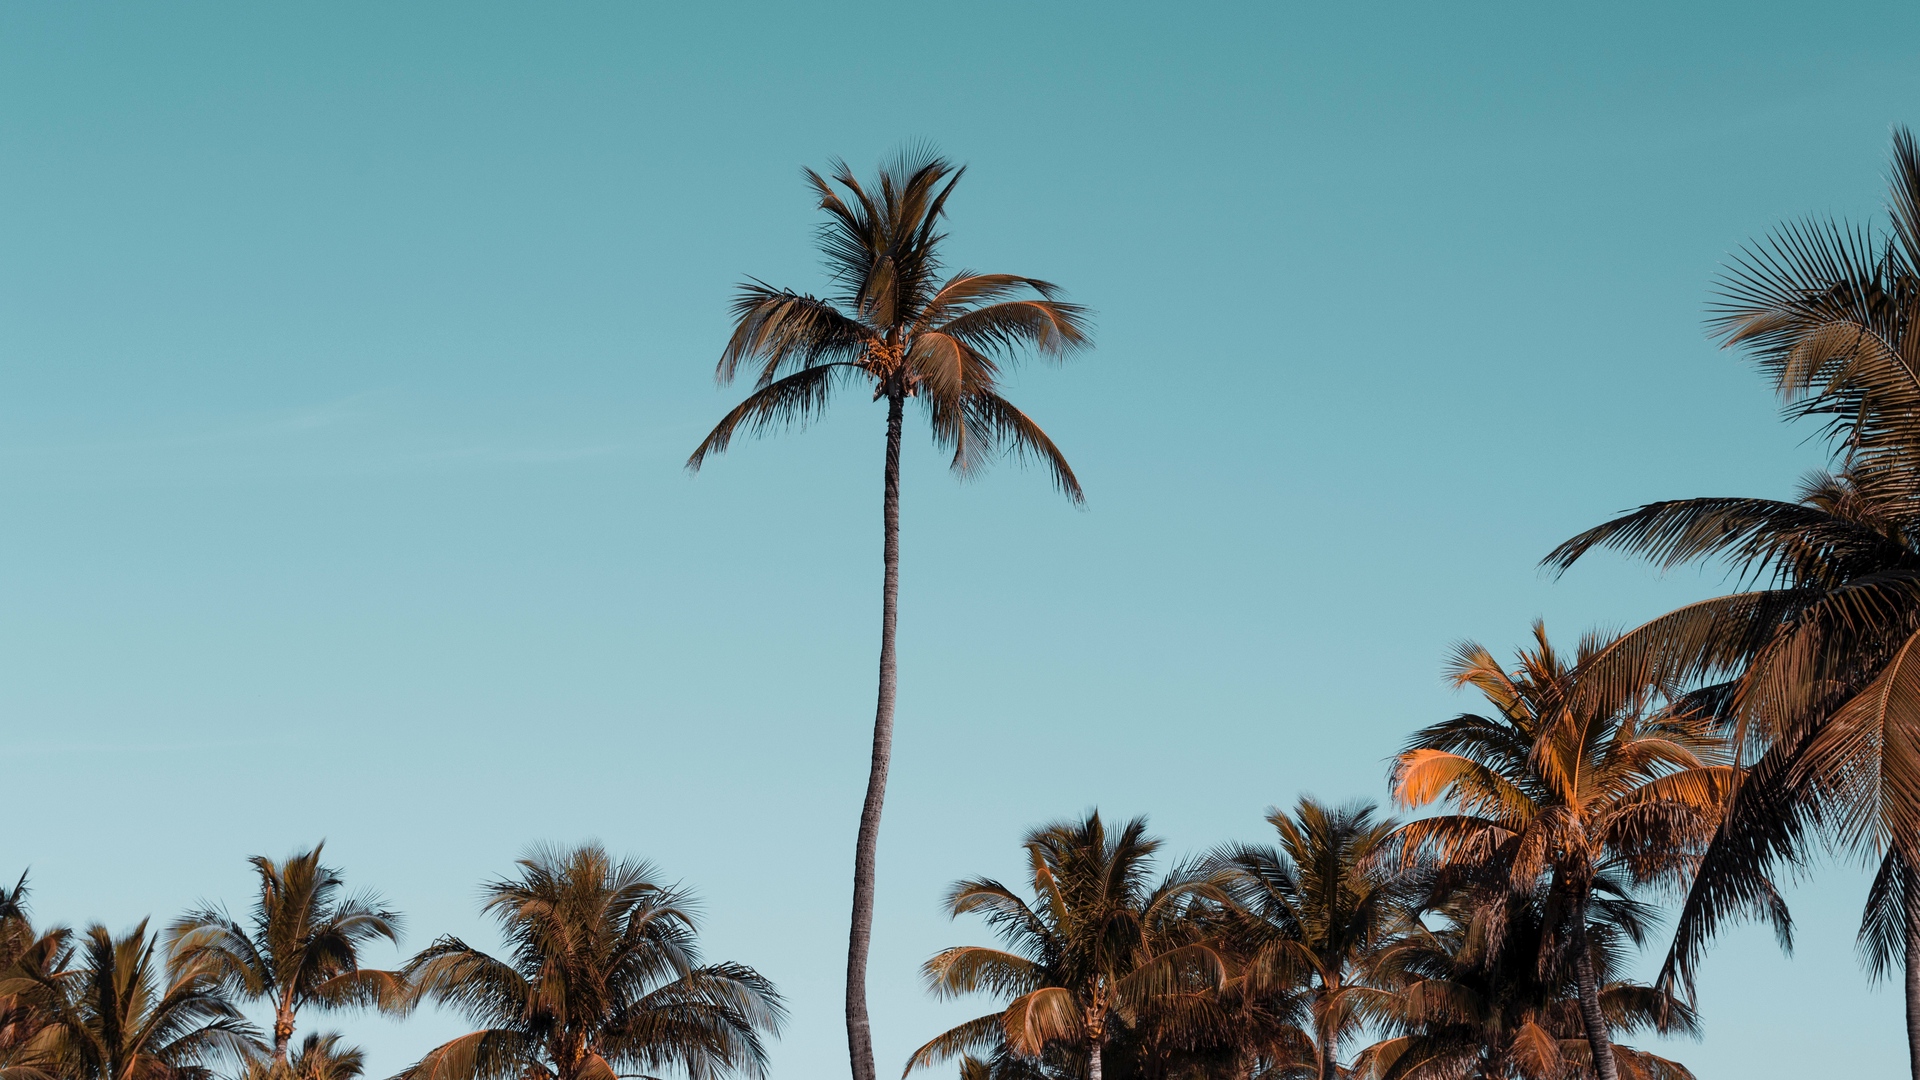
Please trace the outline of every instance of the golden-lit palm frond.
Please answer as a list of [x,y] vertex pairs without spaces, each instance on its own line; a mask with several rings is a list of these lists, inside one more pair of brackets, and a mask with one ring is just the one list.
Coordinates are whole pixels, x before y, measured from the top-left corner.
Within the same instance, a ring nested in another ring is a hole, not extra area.
[[983,992],[1013,997],[1034,989],[1045,976],[1043,966],[1032,959],[1002,950],[976,946],[959,946],[943,950],[922,965],[922,975],[930,991],[938,997],[947,998],[978,992]]
[[917,1069],[931,1066],[954,1057],[967,1057],[979,1051],[991,1051],[1005,1045],[1005,1030],[1001,1014],[996,1013],[973,1019],[950,1029],[918,1048],[910,1057],[902,1073],[903,1078]]
[[522,1080],[532,1071],[545,1072],[538,1064],[537,1040],[520,1031],[501,1029],[485,1029],[462,1035],[431,1050],[418,1062],[399,1073],[395,1080]]
[[1453,644],[1443,665],[1443,675],[1456,690],[1471,686],[1479,691],[1509,719],[1515,719],[1524,707],[1522,689],[1513,682],[1506,670],[1482,644],[1470,641],[1460,641]]
[[1512,1037],[1507,1053],[1508,1059],[1519,1068],[1522,1076],[1539,1080],[1553,1080],[1565,1074],[1567,1069],[1560,1038],[1550,1033],[1536,1022],[1530,1020],[1521,1024]]
[[1469,815],[1437,815],[1410,821],[1400,826],[1388,843],[1381,848],[1379,858],[1386,859],[1397,857],[1402,868],[1411,869],[1424,863],[1454,866],[1490,863],[1510,848],[1520,833],[1488,819]]
[[[1770,649],[1785,660],[1775,668],[1784,672],[1803,662],[1805,652],[1783,638],[1782,627],[1803,614],[1818,597],[1812,590],[1790,588],[1737,593],[1688,604],[1623,633],[1583,668],[1575,694],[1577,708],[1622,699],[1651,686],[1679,687],[1713,678],[1743,675],[1751,659]],[[1756,697],[1748,683],[1740,684],[1740,708],[1753,712]]]
[[1025,279],[1030,286],[1044,286],[1046,292],[1033,299],[1006,300],[965,311],[920,332],[935,333],[962,342],[982,354],[1010,356],[1026,348],[1045,358],[1060,359],[1090,344],[1086,308],[1051,298],[1054,286]]
[[1081,1008],[1070,989],[1054,986],[1032,991],[1013,1000],[999,1016],[1007,1045],[1015,1052],[1028,1056],[1038,1056],[1049,1044],[1057,1042],[1077,1042],[1086,1037]]
[[1468,815],[1485,820],[1488,825],[1511,831],[1523,830],[1536,814],[1536,802],[1509,780],[1479,761],[1443,750],[1422,748],[1405,751],[1396,760],[1390,786],[1397,804],[1408,809],[1421,807],[1445,796],[1453,801]]
[[1695,1074],[1679,1062],[1649,1052],[1622,1046],[1614,1046],[1614,1052],[1617,1070],[1622,1080],[1695,1080]]

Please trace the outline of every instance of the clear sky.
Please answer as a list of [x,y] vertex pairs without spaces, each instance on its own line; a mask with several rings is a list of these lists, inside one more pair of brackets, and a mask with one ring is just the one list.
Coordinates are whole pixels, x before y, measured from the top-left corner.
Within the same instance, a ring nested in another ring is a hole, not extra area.
[[[122,926],[208,898],[246,902],[246,857],[312,843],[409,914],[408,946],[479,929],[475,890],[531,842],[601,838],[702,892],[710,955],[759,965],[793,1003],[776,1077],[845,1076],[840,990],[852,844],[873,707],[883,409],[851,396],[807,433],[744,444],[691,480],[679,464],[732,399],[711,382],[736,280],[822,287],[800,168],[843,156],[863,171],[908,139],[932,139],[970,169],[951,205],[953,264],[1051,278],[1098,312],[1098,349],[1064,369],[1029,368],[1011,391],[1069,453],[1090,495],[1082,512],[1015,467],[958,485],[916,428],[906,456],[899,738],[882,849],[872,993],[881,1068],[984,1004],[929,1002],[915,967],[937,948],[984,935],[937,912],[948,881],[1015,871],[1024,829],[1096,805],[1112,817],[1145,813],[1176,854],[1264,835],[1263,810],[1301,795],[1384,798],[1385,762],[1412,729],[1472,705],[1440,685],[1441,657],[1462,636],[1508,652],[1538,615],[1561,637],[1644,619],[1722,585],[1602,558],[1553,583],[1534,568],[1553,543],[1624,508],[1664,496],[1788,493],[1821,451],[1779,420],[1761,380],[1702,334],[1710,282],[1731,249],[1793,216],[1878,213],[1891,124],[1920,122],[1920,9],[1912,5],[1426,5],[160,5],[11,3],[0,8],[0,752],[7,791],[0,874],[31,864],[41,918]],[[1870,989],[1850,951],[1865,878],[1840,865],[1792,893],[1802,939],[1790,961],[1756,928],[1726,936],[1704,970],[1705,1042],[1672,1048],[1703,1077],[1895,1074],[1905,1060],[1897,992]],[[457,1029],[448,1017],[320,1020],[369,1047],[377,1079]]]

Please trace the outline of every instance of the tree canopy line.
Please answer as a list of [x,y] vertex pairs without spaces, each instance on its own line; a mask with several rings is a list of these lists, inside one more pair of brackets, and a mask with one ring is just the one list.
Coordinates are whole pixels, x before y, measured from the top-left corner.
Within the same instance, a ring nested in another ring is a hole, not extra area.
[[[1651,503],[1571,538],[1543,560],[1558,573],[1604,547],[1668,568],[1700,563],[1729,569],[1731,590],[1626,630],[1556,645],[1541,624],[1511,663],[1468,643],[1448,659],[1448,676],[1486,705],[1415,732],[1390,770],[1397,818],[1370,804],[1301,801],[1269,815],[1274,839],[1168,863],[1140,818],[1112,826],[1096,813],[1034,829],[1024,841],[1027,881],[962,880],[947,895],[948,914],[979,919],[998,942],[941,950],[921,972],[935,996],[989,998],[989,1011],[926,1041],[902,1070],[955,1067],[968,1080],[1674,1080],[1691,1072],[1626,1040],[1699,1032],[1695,979],[1713,938],[1735,920],[1761,919],[1789,944],[1792,919],[1773,882],[1825,849],[1878,867],[1863,905],[1858,951],[1872,979],[1903,975],[1912,1075],[1920,1080],[1920,148],[1905,129],[1895,131],[1889,224],[1792,223],[1736,258],[1719,285],[1711,328],[1776,386],[1788,418],[1813,423],[1830,452],[1829,468],[1804,479],[1796,499],[1700,498]],[[314,848],[281,862],[255,858],[260,891],[246,920],[208,906],[157,930],[36,928],[21,884],[0,893],[0,1080],[354,1080],[365,1062],[335,1034],[304,1030],[302,1015],[354,1007],[403,1014],[427,1001],[467,1016],[475,1030],[431,1050],[394,1080],[613,1080],[626,1077],[762,1075],[785,1009],[773,986],[750,966],[703,961],[686,895],[654,870],[593,847],[535,850],[486,891],[505,956],[443,936],[394,972],[360,967],[367,944],[397,940],[400,918],[372,894],[351,894]],[[1060,360],[1090,345],[1090,314],[1043,279],[942,269],[945,208],[963,171],[927,150],[908,150],[865,185],[845,165],[806,177],[826,217],[818,236],[833,288],[825,298],[748,281],[717,376],[754,383],[688,459],[694,471],[733,440],[815,419],[838,389],[857,386],[886,401],[879,687],[867,793],[856,838],[845,1003],[852,1078],[877,1080],[866,994],[877,844],[891,752],[897,667],[900,454],[909,399],[963,478],[1005,453],[1038,460],[1076,504],[1081,482],[1041,427],[1000,395],[1002,374],[1028,354]],[[1647,947],[1665,954],[1649,982],[1628,975]]]

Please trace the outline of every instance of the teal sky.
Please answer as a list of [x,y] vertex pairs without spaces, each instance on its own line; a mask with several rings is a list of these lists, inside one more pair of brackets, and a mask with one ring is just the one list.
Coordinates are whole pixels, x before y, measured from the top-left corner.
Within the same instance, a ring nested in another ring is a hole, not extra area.
[[[207,898],[246,901],[246,858],[327,839],[329,856],[408,913],[412,948],[445,931],[480,937],[475,889],[533,842],[600,838],[700,890],[711,955],[759,965],[793,1003],[776,1078],[845,1076],[839,981],[877,641],[882,408],[850,396],[807,433],[742,444],[692,480],[679,464],[732,398],[711,382],[736,280],[822,287],[800,168],[843,156],[863,172],[908,139],[931,139],[970,169],[951,205],[953,265],[1051,278],[1098,312],[1098,349],[1064,369],[1028,368],[1010,391],[1067,450],[1090,495],[1080,512],[1015,466],[958,485],[917,428],[906,453],[900,728],[882,852],[872,992],[881,1067],[985,1005],[928,1001],[915,972],[926,955],[984,932],[938,915],[947,882],[982,872],[1013,877],[1025,828],[1088,808],[1147,815],[1176,854],[1264,835],[1263,810],[1301,795],[1384,798],[1385,762],[1412,729],[1473,705],[1440,685],[1443,652],[1462,636],[1508,652],[1538,615],[1560,636],[1637,622],[1723,585],[1601,558],[1552,583],[1534,565],[1557,541],[1628,506],[1675,495],[1786,494],[1822,452],[1780,421],[1758,376],[1705,339],[1701,313],[1726,254],[1790,217],[1878,214],[1891,124],[1920,122],[1920,9],[1910,4],[1493,6],[795,5],[11,5],[0,6],[0,732],[8,806],[0,875],[31,865],[42,919],[121,926]],[[1702,1077],[1894,1074],[1905,1060],[1897,992],[1870,989],[1851,953],[1864,876],[1827,866],[1792,894],[1802,937],[1790,961],[1756,928],[1727,935],[1704,969],[1705,1042],[1672,1048]],[[339,1017],[383,1078],[457,1028],[431,1014],[402,1025]]]

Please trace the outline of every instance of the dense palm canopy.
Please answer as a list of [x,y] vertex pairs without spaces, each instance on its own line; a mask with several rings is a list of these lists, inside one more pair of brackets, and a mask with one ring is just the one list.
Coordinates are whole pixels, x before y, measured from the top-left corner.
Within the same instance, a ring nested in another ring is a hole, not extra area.
[[[1375,959],[1376,1021],[1388,1036],[1361,1053],[1352,1074],[1355,1080],[1560,1080],[1588,1074],[1592,1058],[1579,999],[1579,979],[1564,953],[1553,949],[1555,899],[1544,887],[1521,897],[1504,890],[1448,890],[1429,914],[1438,926],[1412,919]],[[1646,934],[1650,912],[1627,895],[1626,884],[1611,873],[1596,876],[1587,931],[1601,1009],[1612,1029],[1697,1034],[1699,1021],[1690,1008],[1669,993],[1615,977]],[[1691,1073],[1675,1061],[1615,1043],[1610,1045],[1614,1067],[1625,1080],[1691,1080]]]
[[611,1080],[677,1069],[693,1080],[766,1072],[765,1036],[777,1033],[785,1011],[773,987],[753,969],[734,963],[702,964],[687,895],[659,881],[651,865],[614,860],[596,844],[568,850],[538,849],[520,862],[520,875],[488,885],[485,910],[499,922],[509,953],[498,959],[453,937],[442,937],[412,960],[406,969],[421,995],[466,1015],[479,1029],[436,1047],[402,1074],[401,1080]]
[[334,1009],[350,1006],[371,1006],[394,1012],[405,1010],[410,995],[403,980],[393,972],[360,967],[360,952],[374,940],[398,941],[399,916],[370,894],[349,894],[338,871],[321,863],[322,844],[278,862],[262,856],[250,860],[259,881],[250,917],[242,923],[217,906],[205,906],[182,915],[168,929],[169,954],[175,963],[203,968],[213,973],[236,999],[268,1002],[273,1011],[273,1058],[285,1065],[298,1014],[303,1008]]
[[1278,846],[1236,845],[1216,853],[1212,862],[1221,870],[1232,902],[1224,914],[1223,937],[1247,954],[1249,975],[1283,988],[1304,981],[1313,1048],[1311,1077],[1337,1080],[1341,1043],[1361,1025],[1378,993],[1368,983],[1369,966],[1406,923],[1406,892],[1380,856],[1397,823],[1366,803],[1332,808],[1303,797],[1292,813],[1273,809],[1267,818],[1278,834]]
[[0,984],[0,995],[15,995],[43,1014],[46,1019],[24,1063],[61,1080],[208,1080],[213,1074],[208,1062],[223,1059],[240,1060],[263,1051],[255,1032],[223,992],[218,974],[202,963],[162,966],[156,937],[149,935],[144,921],[120,937],[95,924],[77,937],[70,954],[53,957],[36,971],[15,967]]
[[1152,858],[1159,846],[1138,818],[1111,833],[1096,812],[1083,819],[1046,826],[1029,833],[1025,845],[1034,901],[1031,905],[1008,886],[987,878],[957,882],[946,900],[949,916],[980,913],[1009,947],[957,946],[938,953],[922,967],[929,987],[942,998],[984,992],[1008,999],[1003,1008],[950,1029],[914,1052],[906,1072],[953,1057],[1011,1058],[1096,1080],[1102,1080],[1109,1041],[1157,1020],[1173,1020],[1183,998],[1218,990],[1227,978],[1226,963],[1210,942],[1195,939],[1189,920],[1197,902],[1224,898],[1213,877],[1180,867],[1155,881]]
[[[1458,647],[1448,672],[1456,686],[1477,688],[1495,709],[1494,716],[1466,714],[1418,731],[1393,767],[1395,800],[1412,808],[1445,798],[1455,812],[1409,822],[1394,835],[1407,864],[1425,861],[1444,872],[1497,884],[1512,898],[1547,891],[1538,962],[1547,970],[1565,964],[1576,978],[1581,1011],[1598,1076],[1610,1080],[1616,1075],[1588,922],[1597,881],[1609,874],[1625,875],[1635,884],[1681,884],[1715,828],[1735,775],[1708,715],[1642,687],[1611,695],[1586,688],[1579,676],[1612,642],[1595,634],[1583,638],[1573,658],[1562,656],[1536,622],[1533,647],[1522,650],[1516,668],[1509,673],[1482,647],[1469,643]],[[1497,920],[1487,928],[1500,949],[1502,929]]]
[[1562,571],[1594,548],[1609,547],[1667,566],[1718,560],[1740,577],[1741,590],[1672,612],[1629,632],[1595,668],[1605,681],[1690,680],[1705,685],[1750,766],[1681,910],[1668,969],[1688,981],[1709,939],[1730,918],[1758,912],[1788,926],[1769,885],[1774,867],[1806,858],[1808,842],[1821,834],[1881,862],[1862,928],[1863,952],[1879,971],[1899,952],[1906,969],[1912,1075],[1920,1079],[1920,895],[1903,885],[1920,859],[1920,149],[1905,130],[1896,132],[1888,232],[1816,221],[1788,227],[1740,260],[1724,285],[1716,324],[1727,344],[1744,350],[1774,382],[1793,414],[1824,422],[1839,469],[1810,477],[1794,502],[1752,498],[1694,498],[1649,504],[1565,542],[1546,563]]
[[808,169],[805,175],[827,217],[818,238],[834,291],[823,298],[751,280],[740,287],[734,303],[735,328],[715,371],[722,385],[749,375],[754,390],[714,427],[686,461],[690,471],[727,449],[735,435],[803,424],[822,412],[837,388],[857,387],[888,403],[883,481],[882,624],[877,703],[869,776],[857,837],[845,1002],[852,1080],[876,1080],[865,985],[871,931],[878,835],[890,762],[897,675],[895,644],[899,566],[899,476],[904,407],[908,399],[919,401],[936,444],[949,453],[955,473],[970,477],[1001,451],[1042,462],[1061,491],[1078,504],[1082,488],[1065,458],[1041,427],[999,393],[1006,365],[1029,353],[1059,359],[1088,344],[1086,310],[1062,300],[1056,285],[1020,275],[947,272],[942,261],[946,204],[964,170],[929,152],[909,150],[864,186],[843,163],[836,163],[830,179]]

